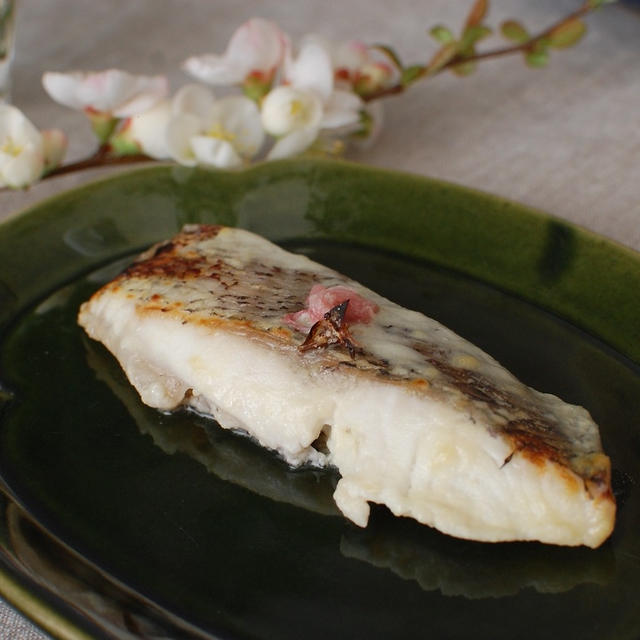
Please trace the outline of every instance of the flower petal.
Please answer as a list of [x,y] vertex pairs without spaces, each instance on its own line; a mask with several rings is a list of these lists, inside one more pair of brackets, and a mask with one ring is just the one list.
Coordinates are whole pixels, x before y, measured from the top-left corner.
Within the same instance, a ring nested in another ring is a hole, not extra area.
[[117,117],[127,117],[148,109],[165,96],[168,90],[168,82],[164,76],[136,76],[117,69],[112,69],[100,72],[82,72],[60,73],[48,72],[44,74],[42,80],[44,88],[54,100],[68,107],[79,110],[90,110],[102,113],[111,113]]
[[15,145],[20,146],[30,145],[37,146],[41,144],[41,134],[38,130],[24,114],[17,108],[11,105],[4,104],[0,104],[0,148],[10,139]]
[[166,141],[167,149],[171,157],[181,164],[188,166],[195,166],[197,163],[196,157],[191,145],[191,139],[196,136],[202,133],[202,123],[196,116],[189,114],[179,114],[172,117],[167,125],[166,134]]
[[188,73],[197,79],[208,84],[215,85],[227,85],[240,84],[247,75],[246,66],[235,61],[229,61],[224,57],[211,54],[206,54],[201,56],[193,56],[187,59],[183,64],[183,69]]
[[201,56],[193,56],[186,60],[183,66],[186,71],[203,82],[215,85],[241,84],[250,73],[254,72],[269,75],[282,63],[288,39],[275,23],[259,18],[252,18],[239,27],[234,33],[223,55],[206,54]]
[[63,105],[76,110],[83,110],[85,106],[78,93],[78,88],[82,80],[82,74],[78,73],[67,73],[45,72],[42,78],[42,83],[45,90],[53,100]]
[[179,89],[174,96],[171,103],[171,108],[174,115],[181,113],[189,113],[203,120],[208,119],[215,99],[213,93],[205,87],[195,84],[188,84]]
[[172,114],[171,103],[167,100],[163,100],[150,109],[140,114],[132,116],[127,123],[126,130],[121,133],[129,140],[135,142],[143,153],[155,159],[166,159],[170,157],[165,134]]
[[221,129],[229,134],[232,138],[232,145],[239,154],[245,157],[252,157],[257,154],[264,141],[265,136],[258,108],[254,101],[242,96],[230,96],[217,101],[212,110],[212,119],[220,125]]
[[6,105],[0,105],[0,187],[21,188],[27,186],[40,178],[44,170],[43,147],[42,135],[24,114],[14,106]]
[[321,126],[324,128],[332,128],[341,127],[357,123],[359,122],[359,112],[363,105],[362,100],[355,94],[351,92],[343,90],[334,90],[326,104]]
[[319,132],[319,128],[303,128],[292,132],[278,140],[274,145],[267,156],[267,159],[272,160],[284,158],[296,155],[306,150],[316,139]]
[[131,94],[127,100],[119,106],[113,110],[113,115],[120,118],[127,117],[146,111],[167,95],[168,91],[168,81],[166,77],[162,76],[156,76],[154,77],[138,77],[134,87],[131,88]]
[[228,141],[208,136],[197,136],[191,139],[191,145],[198,163],[209,166],[221,168],[234,168],[242,165],[242,159],[235,150],[232,144]]
[[354,73],[369,61],[369,54],[367,45],[360,41],[356,40],[350,41],[342,42],[332,47],[332,61],[334,66],[337,71],[343,70],[350,74]]
[[330,53],[324,40],[317,36],[309,35],[303,41],[297,59],[289,62],[285,74],[287,80],[293,87],[314,90],[324,102],[329,98],[333,90],[333,71]]
[[239,27],[233,35],[230,41],[224,56],[227,61],[238,65],[243,64],[245,68],[245,75],[253,71],[270,72],[282,62],[285,48],[286,37],[275,23],[261,18],[252,18]]
[[32,145],[27,145],[16,155],[7,154],[3,152],[0,153],[0,186],[12,188],[22,188],[28,186],[40,178],[44,169],[44,161],[41,147],[35,147]]

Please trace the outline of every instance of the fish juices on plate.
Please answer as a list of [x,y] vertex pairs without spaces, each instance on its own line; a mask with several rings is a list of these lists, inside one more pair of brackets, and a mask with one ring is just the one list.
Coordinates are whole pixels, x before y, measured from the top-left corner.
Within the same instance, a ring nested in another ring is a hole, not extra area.
[[165,411],[185,406],[214,417],[224,428],[240,429],[293,465],[336,466],[341,476],[333,496],[341,512],[359,526],[367,526],[371,502],[385,505],[397,516],[408,516],[453,536],[483,541],[536,540],[552,544],[598,546],[612,533],[616,508],[610,485],[610,460],[603,452],[597,427],[586,410],[523,385],[490,356],[429,317],[396,304],[331,269],[280,248],[255,234],[239,229],[209,225],[189,225],[171,240],[153,247],[80,307],[79,322],[91,337],[100,341],[113,353],[146,404]]

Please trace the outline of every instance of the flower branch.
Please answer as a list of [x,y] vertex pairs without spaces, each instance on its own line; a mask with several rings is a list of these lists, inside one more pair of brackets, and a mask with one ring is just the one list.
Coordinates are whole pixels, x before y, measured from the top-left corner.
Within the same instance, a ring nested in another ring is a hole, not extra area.
[[80,160],[58,166],[54,168],[42,176],[41,180],[101,167],[125,165],[148,162],[153,162],[154,158],[144,154],[117,155],[113,155],[108,146],[100,146],[93,155],[87,157]]
[[475,51],[475,45],[481,40],[492,34],[493,30],[483,22],[488,12],[489,5],[488,0],[476,0],[468,16],[461,39],[456,40],[451,30],[446,27],[439,25],[432,28],[429,33],[443,45],[427,64],[404,66],[395,52],[385,45],[377,45],[388,57],[401,74],[400,82],[362,96],[363,100],[367,102],[402,93],[417,81],[451,70],[459,75],[468,75],[474,71],[477,62],[518,54],[523,54],[528,65],[532,67],[544,67],[549,61],[549,48],[563,49],[577,44],[586,32],[586,26],[581,19],[606,4],[611,4],[614,0],[588,0],[578,9],[554,23],[533,37],[518,20],[506,20],[500,27],[501,35],[516,44],[480,52]]
[[[383,98],[402,93],[417,83],[449,70],[459,76],[470,75],[483,60],[520,54],[531,68],[547,65],[550,50],[567,48],[579,42],[587,29],[583,17],[613,0],[585,0],[579,8],[533,36],[517,19],[502,22],[499,32],[511,44],[478,52],[478,45],[495,32],[486,22],[490,0],[475,0],[458,35],[444,25],[433,26],[429,33],[440,46],[426,63],[405,65],[396,51],[388,45],[369,46],[359,41],[335,43],[314,34],[305,36],[295,51],[289,36],[274,23],[255,17],[236,29],[223,53],[194,56],[185,61],[183,69],[200,83],[186,85],[170,96],[165,76],[138,76],[114,69],[100,72],[44,73],[43,86],[54,101],[85,114],[98,142],[97,151],[83,159],[62,165],[67,139],[61,131],[38,131],[15,106],[0,105],[0,188],[24,188],[35,181],[92,168],[162,160],[174,161],[185,166],[241,167],[256,159],[276,159],[305,153],[342,154],[347,142],[372,143],[381,127]],[[241,93],[219,98],[206,86],[236,86]]]

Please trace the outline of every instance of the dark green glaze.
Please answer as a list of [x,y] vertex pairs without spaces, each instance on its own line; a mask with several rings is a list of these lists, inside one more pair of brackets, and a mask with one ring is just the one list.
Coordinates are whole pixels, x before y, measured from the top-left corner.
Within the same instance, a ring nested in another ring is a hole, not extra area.
[[[113,613],[108,634],[123,637],[125,627],[171,637],[288,638],[537,638],[541,637],[636,638],[640,633],[637,593],[640,588],[640,432],[638,428],[640,388],[638,325],[639,256],[563,223],[494,198],[425,179],[334,163],[284,162],[233,174],[158,168],[125,175],[56,198],[0,227],[0,472],[10,496],[0,528],[0,557],[5,575],[26,585],[28,594],[18,598],[5,579],[0,590],[47,628],[54,609],[64,619],[69,637],[105,632],[105,622],[78,593],[87,590],[101,596],[103,609]],[[620,512],[613,538],[597,551],[526,544],[486,545],[456,540],[377,508],[367,529],[361,531],[337,514],[330,498],[336,478],[330,473],[293,471],[246,439],[223,431],[190,414],[163,415],[143,406],[109,354],[86,338],[74,323],[78,304],[142,247],[173,234],[186,221],[214,221],[244,226],[342,271],[400,303],[433,316],[491,353],[526,383],[587,407],[601,426],[604,444],[615,466]],[[32,585],[30,570],[49,581],[44,593]],[[76,618],[64,601],[79,607],[84,618]],[[18,503],[39,525],[30,524],[14,503]],[[57,546],[51,532],[79,557]]]

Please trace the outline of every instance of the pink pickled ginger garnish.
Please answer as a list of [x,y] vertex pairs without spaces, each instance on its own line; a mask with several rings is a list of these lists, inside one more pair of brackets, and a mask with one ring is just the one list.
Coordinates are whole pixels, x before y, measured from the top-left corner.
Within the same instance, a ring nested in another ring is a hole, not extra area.
[[344,320],[347,325],[370,322],[379,309],[378,305],[368,300],[349,288],[339,285],[327,288],[322,285],[316,284],[311,289],[306,301],[306,309],[285,315],[283,321],[297,330],[303,332],[307,331],[317,322],[322,319],[329,310],[348,299],[349,301]]

